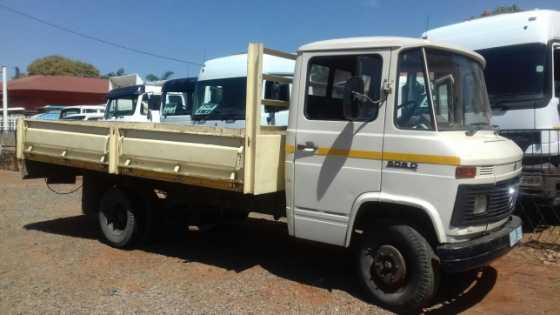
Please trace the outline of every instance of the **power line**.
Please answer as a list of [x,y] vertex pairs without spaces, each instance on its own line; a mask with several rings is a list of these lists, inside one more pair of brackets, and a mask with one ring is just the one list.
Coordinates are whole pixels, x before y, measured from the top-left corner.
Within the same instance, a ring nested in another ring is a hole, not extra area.
[[190,64],[194,65],[201,66],[202,64],[195,62],[172,57],[162,55],[154,53],[144,50],[126,46],[121,44],[105,40],[101,38],[90,35],[76,31],[66,27],[56,24],[50,22],[34,16],[30,15],[26,13],[12,8],[0,3],[0,8],[13,13],[27,18],[35,21],[52,27],[62,31],[70,33],[77,36],[98,42],[107,45],[115,47],[137,53],[157,58],[162,59],[173,61],[186,64]]

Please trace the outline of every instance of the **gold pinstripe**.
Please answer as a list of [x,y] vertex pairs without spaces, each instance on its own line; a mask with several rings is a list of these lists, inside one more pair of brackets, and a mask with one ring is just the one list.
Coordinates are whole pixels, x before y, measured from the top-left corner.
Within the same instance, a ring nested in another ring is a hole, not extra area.
[[[314,153],[315,155],[324,156],[343,156],[353,158],[376,160],[389,160],[406,161],[418,163],[436,164],[443,165],[449,165],[456,166],[460,165],[460,157],[454,156],[429,155],[423,154],[404,153],[394,152],[365,151],[363,150],[351,150],[323,147],[319,147]],[[293,154],[296,150],[295,146],[287,143],[285,149],[288,154]]]

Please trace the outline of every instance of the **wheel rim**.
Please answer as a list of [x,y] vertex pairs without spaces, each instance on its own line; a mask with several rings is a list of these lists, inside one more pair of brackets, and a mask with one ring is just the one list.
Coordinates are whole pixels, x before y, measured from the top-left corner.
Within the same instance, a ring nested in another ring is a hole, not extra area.
[[127,212],[125,207],[120,204],[115,204],[113,207],[104,211],[105,218],[106,224],[110,231],[114,234],[122,234],[126,228],[127,222]]
[[375,250],[370,252],[371,262],[370,272],[372,281],[380,288],[385,291],[396,291],[405,286],[407,273],[406,262],[403,256],[398,249],[390,245],[383,245]]

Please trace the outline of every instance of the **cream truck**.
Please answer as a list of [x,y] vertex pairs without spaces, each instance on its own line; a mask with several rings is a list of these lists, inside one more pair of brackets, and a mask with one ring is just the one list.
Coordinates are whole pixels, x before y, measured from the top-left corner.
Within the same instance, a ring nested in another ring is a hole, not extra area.
[[[356,249],[356,270],[362,285],[374,302],[392,310],[405,311],[416,310],[428,304],[437,291],[439,275],[443,272],[460,272],[482,266],[507,253],[521,239],[521,221],[512,212],[517,199],[522,152],[512,141],[497,135],[490,125],[490,111],[483,73],[485,61],[478,53],[420,39],[385,37],[365,37],[322,41],[304,45],[294,54],[264,48],[262,44],[252,43],[248,49],[244,128],[168,125],[155,123],[18,121],[17,156],[27,178],[45,177],[49,182],[68,181],[79,175],[83,176],[83,211],[96,216],[104,239],[109,245],[120,248],[140,243],[169,211],[178,211],[185,225],[195,225],[231,217],[242,218],[250,211],[270,214],[277,218],[284,217],[289,235],[294,237]],[[286,77],[262,73],[264,54],[296,61],[290,101],[262,98],[263,80],[290,83]],[[288,127],[260,124],[262,105],[289,109]]]

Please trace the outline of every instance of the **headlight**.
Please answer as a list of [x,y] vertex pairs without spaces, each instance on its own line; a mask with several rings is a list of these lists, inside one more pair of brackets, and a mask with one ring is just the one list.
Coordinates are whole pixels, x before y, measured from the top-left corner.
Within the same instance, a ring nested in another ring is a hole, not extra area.
[[474,205],[473,214],[478,215],[483,213],[487,211],[487,206],[488,202],[487,197],[485,194],[479,194],[474,196]]

